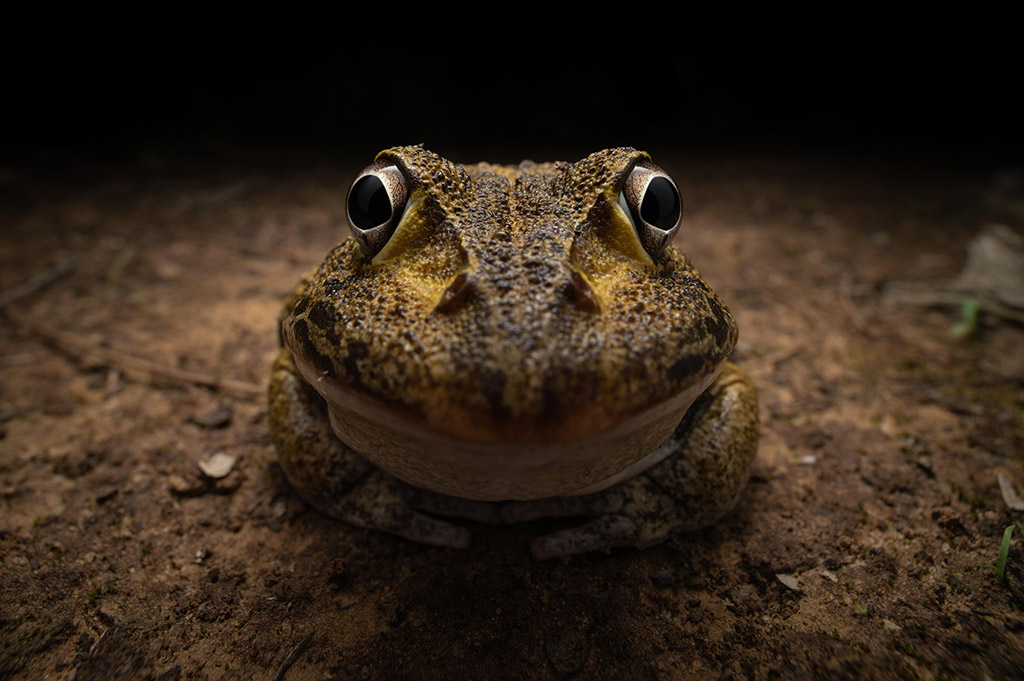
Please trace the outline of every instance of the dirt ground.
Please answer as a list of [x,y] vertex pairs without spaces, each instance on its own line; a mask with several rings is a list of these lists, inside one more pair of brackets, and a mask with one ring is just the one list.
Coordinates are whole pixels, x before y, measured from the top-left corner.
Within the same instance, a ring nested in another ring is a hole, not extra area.
[[[287,485],[271,443],[263,394],[275,348],[278,306],[301,274],[344,237],[344,190],[363,163],[263,156],[199,162],[152,156],[134,164],[72,166],[49,172],[7,167],[0,175],[0,290],[7,291],[48,271],[54,280],[6,307],[0,338],[0,679],[721,679],[1024,678],[1024,593],[1020,528],[1012,540],[1005,583],[993,571],[1005,526],[1024,523],[997,480],[1024,491],[1024,326],[986,314],[967,337],[952,337],[957,307],[899,304],[890,295],[898,284],[936,289],[962,270],[970,240],[992,223],[1024,228],[1021,170],[804,157],[666,158],[651,150],[682,188],[688,212],[677,242],[736,313],[742,338],[733,358],[752,374],[761,394],[762,441],[750,484],[736,510],[716,526],[653,548],[536,563],[527,552],[530,539],[566,523],[547,521],[512,527],[473,526],[475,542],[467,551],[435,549],[342,525],[309,508]],[[219,452],[238,458],[226,477],[210,479],[198,467]]]

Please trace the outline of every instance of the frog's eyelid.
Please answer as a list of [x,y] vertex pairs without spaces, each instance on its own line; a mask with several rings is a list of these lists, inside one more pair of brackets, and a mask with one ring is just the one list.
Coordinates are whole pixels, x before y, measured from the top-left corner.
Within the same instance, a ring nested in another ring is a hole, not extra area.
[[369,258],[379,252],[390,239],[403,215],[407,204],[409,192],[407,182],[403,173],[396,165],[385,162],[377,162],[366,168],[352,184],[346,202],[348,220],[351,231],[364,255]]
[[635,165],[623,182],[619,195],[619,204],[625,214],[629,217],[644,248],[653,257],[660,255],[679,229],[682,213],[682,201],[674,181],[662,170],[652,163],[643,162]]

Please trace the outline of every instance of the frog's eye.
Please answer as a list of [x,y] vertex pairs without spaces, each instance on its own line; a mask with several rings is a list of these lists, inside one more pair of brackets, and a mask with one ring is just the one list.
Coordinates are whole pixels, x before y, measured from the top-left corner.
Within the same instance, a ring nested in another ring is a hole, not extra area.
[[403,174],[395,165],[384,162],[378,162],[368,167],[357,177],[348,193],[347,211],[350,228],[364,255],[369,258],[379,252],[391,237],[402,217],[408,197],[408,188]]
[[620,207],[630,219],[638,236],[646,251],[653,257],[660,255],[677,232],[680,224],[682,212],[682,202],[675,184],[666,173],[653,163],[643,162],[636,165],[626,178],[619,196]]

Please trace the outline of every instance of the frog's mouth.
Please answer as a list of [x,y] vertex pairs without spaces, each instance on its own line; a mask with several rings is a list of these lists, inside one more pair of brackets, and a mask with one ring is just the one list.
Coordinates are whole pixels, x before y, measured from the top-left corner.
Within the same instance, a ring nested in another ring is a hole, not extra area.
[[670,398],[619,421],[581,432],[578,428],[570,432],[544,431],[542,435],[523,431],[511,438],[506,431],[484,432],[479,429],[435,428],[407,410],[387,404],[344,384],[331,374],[319,371],[311,362],[295,355],[297,369],[327,403],[332,428],[341,441],[379,467],[413,485],[455,496],[492,501],[516,499],[522,500],[593,493],[639,473],[669,456],[678,446],[670,439],[690,405],[714,381],[726,363],[724,358],[716,368]]

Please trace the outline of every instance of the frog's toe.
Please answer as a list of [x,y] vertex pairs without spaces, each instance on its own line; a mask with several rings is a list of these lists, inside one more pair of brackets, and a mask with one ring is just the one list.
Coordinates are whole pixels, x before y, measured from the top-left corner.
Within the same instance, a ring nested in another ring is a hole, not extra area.
[[606,515],[577,527],[553,533],[534,540],[531,545],[531,554],[538,560],[567,557],[573,555],[598,551],[603,551],[618,547],[637,545],[640,532],[639,528],[634,520],[624,515]]
[[466,529],[418,512],[407,506],[400,504],[393,504],[378,508],[370,515],[370,522],[367,527],[391,533],[419,543],[435,546],[462,549],[467,548],[471,541],[471,533]]
[[413,508],[407,497],[407,485],[377,470],[365,477],[356,488],[351,490],[341,498],[331,503],[321,504],[330,514],[358,527],[383,531],[417,542],[440,547],[465,548],[470,544],[471,538],[470,532],[464,528],[429,516]]

